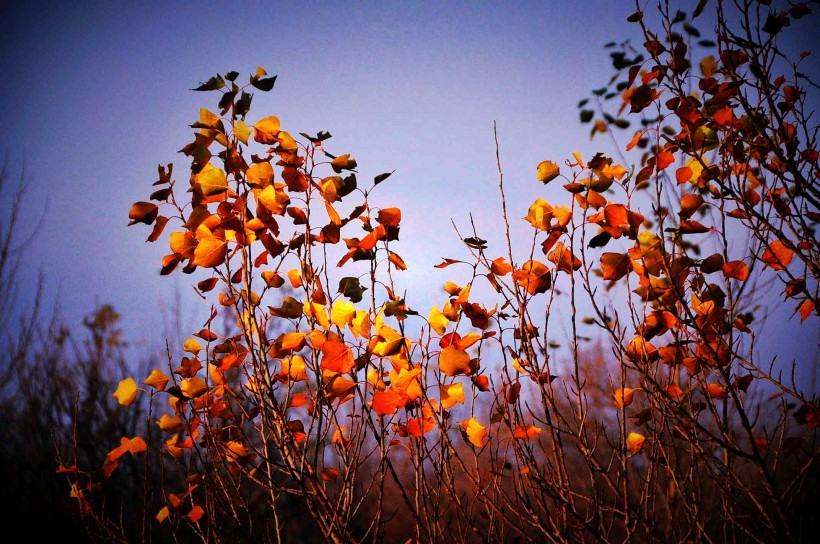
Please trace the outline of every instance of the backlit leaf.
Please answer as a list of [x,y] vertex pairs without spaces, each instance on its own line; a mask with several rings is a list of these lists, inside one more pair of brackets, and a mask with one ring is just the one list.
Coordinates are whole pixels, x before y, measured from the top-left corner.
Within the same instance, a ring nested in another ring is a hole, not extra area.
[[645,436],[639,433],[634,432],[630,432],[626,439],[626,449],[631,453],[635,454],[639,452],[643,447],[645,442]]
[[554,162],[548,160],[540,162],[537,168],[537,180],[545,184],[548,183],[560,175],[560,170],[558,165]]
[[463,374],[469,374],[471,370],[470,362],[471,358],[466,352],[451,345],[442,350],[439,356],[439,367],[442,372],[448,376],[455,376]]
[[457,404],[464,404],[465,400],[463,385],[460,383],[456,383],[449,385],[442,385],[440,389],[441,399],[441,405],[444,409],[448,409]]
[[136,400],[138,390],[137,385],[134,379],[129,377],[120,381],[117,389],[112,396],[118,400],[119,404],[126,406],[130,405]]
[[487,429],[479,423],[475,418],[471,418],[468,420],[463,421],[459,424],[463,430],[464,436],[469,443],[478,448],[482,448],[485,444],[487,439]]
[[164,391],[170,378],[163,372],[160,369],[156,368],[149,375],[143,383],[159,391]]
[[795,252],[786,246],[781,240],[776,240],[770,244],[764,252],[761,259],[766,265],[776,270],[783,270],[791,261]]
[[543,199],[539,198],[529,207],[527,217],[526,215],[523,219],[527,221],[535,228],[541,230],[548,230],[553,216],[553,207]]
[[223,263],[227,253],[227,242],[214,236],[208,236],[199,242],[195,249],[192,262],[196,265],[207,268],[210,267],[215,267]]
[[274,116],[269,116],[257,122],[254,126],[254,140],[260,143],[271,145],[277,143],[276,137],[280,134],[280,122],[278,118]]
[[351,350],[343,343],[337,340],[328,340],[323,345],[321,349],[323,357],[322,356],[321,368],[327,370],[339,373],[348,373],[354,368],[356,363]]

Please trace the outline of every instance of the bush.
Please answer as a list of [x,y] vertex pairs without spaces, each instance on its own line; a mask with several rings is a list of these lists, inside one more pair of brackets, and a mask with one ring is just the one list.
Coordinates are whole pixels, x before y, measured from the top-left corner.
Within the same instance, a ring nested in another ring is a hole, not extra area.
[[[812,82],[778,48],[778,34],[810,10],[800,3],[779,11],[741,2],[740,20],[718,1],[715,40],[703,40],[693,23],[707,3],[701,1],[691,19],[662,5],[653,23],[640,11],[630,17],[644,36],[641,52],[627,44],[609,46],[616,75],[580,105],[580,121],[592,123],[592,134],[630,132],[619,161],[600,154],[538,164],[535,178],[543,184],[564,183],[565,198],[552,204],[538,197],[527,211],[529,247],[519,252],[507,215],[500,155],[497,162],[507,251],[491,251],[474,227],[462,237],[465,253],[438,264],[450,274],[441,303],[420,314],[408,305],[395,280],[408,266],[397,251],[403,211],[377,204],[374,197],[387,172],[364,184],[352,154],[330,154],[327,131],[297,139],[272,115],[251,121],[252,90],[270,92],[276,80],[259,68],[242,87],[237,71],[213,76],[195,90],[217,94],[216,109],[201,109],[193,141],[181,150],[192,161],[188,182],[179,188],[170,165],[162,167],[149,200],[131,206],[130,223],[154,226],[148,241],[158,241],[171,228],[161,273],[198,273],[196,288],[211,309],[210,318],[181,347],[187,355],[141,380],[122,379],[114,395],[121,405],[148,406],[151,434],[160,428],[163,506],[153,513],[158,527],[198,535],[202,540],[451,541],[701,540],[738,541],[808,540],[817,524],[809,509],[816,497],[818,404],[813,392],[802,391],[756,358],[757,324],[752,311],[759,288],[778,281],[802,320],[816,325],[818,259],[815,229],[818,213],[816,126],[807,105]],[[104,462],[104,474],[116,474],[122,461],[149,451],[150,438],[126,433]],[[592,325],[602,332],[598,347],[582,348],[582,327]],[[572,310],[565,324],[549,318],[563,296]],[[569,348],[555,349],[562,330],[569,330]],[[236,326],[216,332],[219,316]],[[79,501],[93,513],[96,503]]]

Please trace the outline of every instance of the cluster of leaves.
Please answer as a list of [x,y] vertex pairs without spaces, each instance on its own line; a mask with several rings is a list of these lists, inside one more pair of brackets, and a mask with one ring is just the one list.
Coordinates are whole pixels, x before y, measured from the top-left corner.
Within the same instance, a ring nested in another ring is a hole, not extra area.
[[[645,55],[618,51],[612,55],[617,72],[609,87],[593,93],[599,110],[581,110],[596,132],[615,132],[639,118],[643,127],[622,150],[641,154],[633,170],[602,154],[537,165],[536,178],[543,185],[565,182],[562,205],[536,198],[523,219],[532,228],[532,244],[523,260],[514,254],[508,233],[506,252],[493,252],[477,233],[462,238],[469,257],[445,258],[438,268],[466,271],[443,286],[446,296],[423,317],[395,293],[394,272],[408,268],[395,249],[403,213],[371,204],[371,190],[390,174],[378,175],[369,189],[360,189],[354,157],[326,152],[327,132],[295,138],[271,115],[250,123],[251,87],[267,92],[275,81],[260,69],[240,88],[236,71],[213,77],[195,90],[219,92],[218,113],[201,109],[194,140],[181,150],[192,161],[187,192],[179,191],[170,166],[161,167],[152,200],[132,205],[130,220],[154,226],[148,240],[157,242],[172,225],[161,273],[206,271],[195,288],[211,305],[210,318],[182,347],[187,354],[167,371],[157,368],[143,380],[123,379],[113,396],[127,406],[146,394],[163,437],[163,455],[175,461],[185,485],[166,491],[166,504],[155,514],[158,522],[192,527],[205,540],[217,540],[226,524],[246,538],[286,539],[281,505],[286,496],[301,500],[320,535],[328,541],[379,540],[398,534],[425,541],[531,539],[541,541],[636,538],[675,541],[724,537],[765,540],[806,537],[803,510],[817,461],[817,402],[757,361],[749,294],[779,277],[806,322],[817,310],[817,132],[803,106],[806,93],[795,64],[792,78],[772,74],[778,54],[775,39],[734,35],[718,4],[718,57],[706,56],[694,73],[691,42],[699,33],[685,15],[660,10],[661,33],[652,32],[640,11],[630,18],[643,28]],[[570,306],[571,348],[565,357],[550,351],[558,334],[550,314],[564,296]],[[107,457],[102,473],[112,475],[126,454],[141,455],[150,445],[140,436],[124,436]],[[606,347],[593,369],[579,348],[581,326],[598,327]],[[792,7],[760,22],[760,31],[772,36],[808,8]],[[228,333],[214,330],[219,314],[237,323]],[[778,393],[762,404],[751,395],[769,387]],[[390,522],[396,510],[412,521],[407,527]],[[253,515],[261,507],[269,514],[261,529]],[[603,107],[620,97],[617,116]],[[593,315],[578,317],[583,298]],[[760,408],[772,411],[775,419],[757,417]]]

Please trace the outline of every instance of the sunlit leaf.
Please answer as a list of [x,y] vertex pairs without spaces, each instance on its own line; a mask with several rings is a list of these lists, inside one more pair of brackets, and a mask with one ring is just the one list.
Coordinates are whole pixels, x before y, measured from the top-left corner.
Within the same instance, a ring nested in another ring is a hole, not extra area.
[[206,268],[211,267],[215,267],[222,264],[227,254],[227,242],[214,236],[208,236],[201,240],[197,245],[193,255],[192,264]]
[[112,397],[117,399],[118,403],[124,406],[129,406],[136,400],[138,388],[134,379],[129,377],[120,381],[116,390]]
[[474,446],[481,449],[485,444],[487,439],[487,429],[479,423],[475,418],[471,418],[468,420],[463,421],[459,424],[463,430],[463,433],[467,441]]
[[794,255],[794,251],[788,247],[780,240],[776,240],[770,244],[764,252],[761,259],[765,264],[775,270],[784,270],[786,266],[790,263]]
[[391,389],[384,391],[376,391],[374,394],[371,407],[377,415],[382,416],[393,415],[398,408],[399,403],[403,401],[403,397]]
[[458,382],[450,385],[443,385],[440,387],[441,401],[441,405],[444,409],[448,409],[457,404],[464,404],[465,400],[464,392],[462,384]]
[[516,427],[513,433],[514,438],[521,440],[525,440],[532,439],[538,436],[542,433],[542,429],[538,427],[533,424],[530,424],[525,427],[521,426]]
[[276,139],[280,132],[280,122],[278,118],[274,116],[269,116],[257,122],[254,126],[255,131],[254,136],[255,141],[263,144],[267,144],[271,145],[277,143],[277,139]]
[[545,184],[548,183],[560,175],[560,167],[554,162],[548,160],[540,162],[537,168],[537,180]]
[[639,433],[634,432],[630,432],[626,439],[626,449],[631,453],[635,454],[639,452],[643,447],[645,442],[645,436]]
[[180,383],[180,389],[185,396],[189,398],[195,398],[205,393],[208,388],[207,382],[202,378],[198,376],[195,376],[189,379],[183,379]]
[[331,314],[331,322],[339,327],[343,328],[351,323],[356,313],[355,307],[349,302],[345,301],[341,298],[337,298],[332,307]]
[[327,370],[339,373],[346,373],[351,371],[355,366],[355,359],[351,350],[343,343],[337,340],[328,340],[323,345],[321,349],[323,357],[322,356],[321,368]]
[[543,199],[539,198],[529,207],[528,214],[523,219],[527,221],[535,228],[541,230],[548,230],[553,216],[553,207]]
[[164,391],[170,378],[163,372],[160,369],[156,368],[149,375],[143,383],[159,391]]
[[625,388],[619,388],[614,391],[613,396],[613,406],[620,408],[626,407],[632,404],[633,400],[634,393],[637,389]]
[[448,376],[455,376],[463,374],[469,374],[471,371],[471,364],[470,366],[471,357],[466,352],[451,345],[442,350],[439,356],[439,367],[442,372]]

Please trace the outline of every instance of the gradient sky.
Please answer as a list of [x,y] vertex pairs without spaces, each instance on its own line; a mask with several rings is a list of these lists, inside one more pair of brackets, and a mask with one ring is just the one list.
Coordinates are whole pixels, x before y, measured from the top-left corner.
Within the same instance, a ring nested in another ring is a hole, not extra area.
[[[27,250],[22,287],[31,290],[38,268],[45,273],[47,301],[59,299],[63,320],[75,323],[100,303],[112,303],[121,314],[127,339],[157,345],[164,335],[159,309],[179,290],[190,305],[189,276],[160,277],[157,270],[168,243],[144,244],[149,229],[126,226],[129,205],[148,196],[158,163],[176,162],[179,181],[188,164],[176,151],[188,142],[200,107],[213,105],[211,96],[187,90],[216,73],[237,70],[245,74],[260,65],[279,78],[272,93],[255,93],[252,119],[274,113],[291,133],[331,131],[330,151],[355,155],[363,179],[396,169],[375,195],[380,206],[399,206],[404,212],[400,252],[412,269],[400,279],[409,292],[408,302],[424,312],[441,298],[442,274],[431,267],[443,257],[465,256],[450,226],[451,218],[463,227],[472,211],[483,236],[491,240],[500,218],[492,122],[497,121],[511,217],[517,220],[536,197],[563,203],[561,187],[543,187],[534,180],[535,165],[547,158],[561,163],[573,152],[613,151],[603,139],[590,143],[588,127],[578,124],[576,102],[607,81],[612,69],[602,44],[635,36],[624,20],[634,9],[632,2],[287,2],[9,2],[0,7],[0,67],[5,78],[0,96],[0,148],[18,174],[24,162],[28,182],[24,230],[32,231],[44,213],[43,222]],[[783,327],[771,351],[782,358],[817,361],[816,324],[799,330],[787,309],[771,316]],[[198,328],[202,320],[191,305],[189,328]]]

